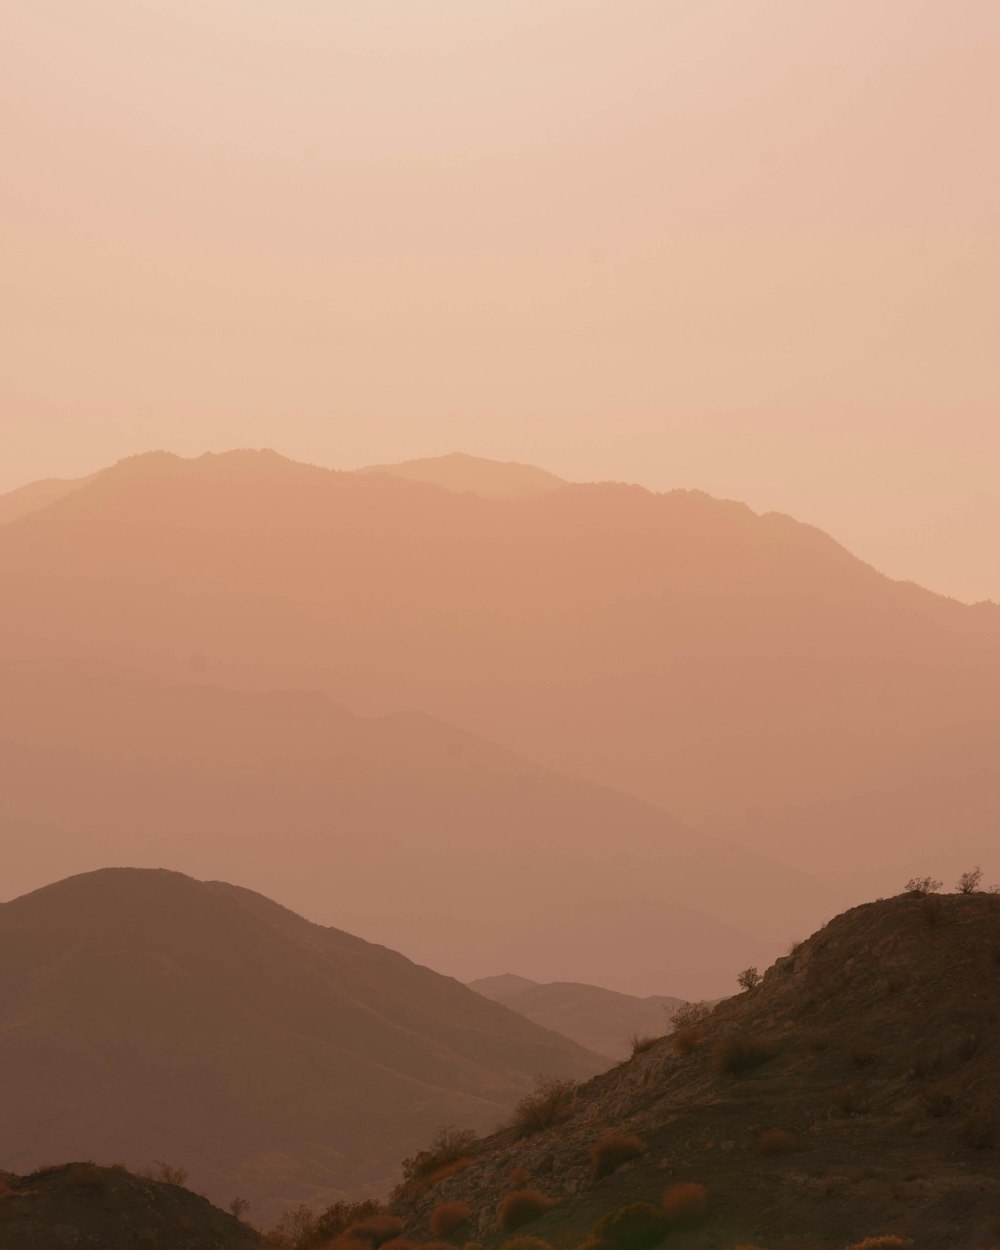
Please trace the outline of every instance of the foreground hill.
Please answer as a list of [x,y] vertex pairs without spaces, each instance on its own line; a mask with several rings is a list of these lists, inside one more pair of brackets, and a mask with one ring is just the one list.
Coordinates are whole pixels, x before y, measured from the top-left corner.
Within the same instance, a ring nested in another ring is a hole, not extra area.
[[232,877],[316,918],[400,950],[428,965],[466,980],[499,959],[551,979],[600,977],[629,990],[672,984],[693,998],[723,992],[746,963],[770,958],[839,908],[817,882],[766,859],[696,834],[646,803],[543,769],[510,752],[421,715],[361,719],[308,692],[240,692],[206,685],[172,684],[105,664],[35,662],[0,666],[0,832],[7,848],[2,889],[14,894],[47,882],[54,862],[69,874],[117,862],[152,867],[167,863],[200,878]]
[[671,1014],[684,1004],[684,999],[655,995],[640,998],[591,985],[571,982],[540,983],[520,976],[504,974],[470,982],[469,987],[479,993],[503,1004],[542,1025],[573,1039],[589,1049],[618,1060],[627,1058],[632,1052],[634,1039],[658,1037],[669,1031]]
[[534,466],[512,462],[499,462],[458,452],[438,457],[424,458],[397,463],[370,466],[358,471],[364,474],[381,473],[411,481],[435,485],[451,491],[474,493],[488,498],[507,499],[527,498],[554,490],[566,484],[564,480]]
[[[207,674],[220,684],[319,689],[360,714],[421,711],[485,736],[548,766],[634,794],[755,847],[827,873],[831,860],[867,862],[892,857],[946,825],[955,837],[984,835],[1000,824],[1000,802],[990,763],[1000,752],[1000,607],[968,607],[882,576],[812,527],[693,492],[661,494],[615,484],[568,485],[524,499],[490,499],[379,474],[336,473],[290,462],[273,453],[239,452],[187,461],[161,453],[122,462],[60,500],[0,527],[0,643],[6,656],[81,655],[130,663],[174,677]],[[914,760],[922,761],[918,799],[905,781]],[[811,819],[839,803],[850,821]],[[974,762],[958,775],[966,740],[975,744]]]
[[[608,1231],[604,1250],[634,1250],[667,1240],[676,1249],[730,1250],[737,1245],[833,1250],[874,1234],[895,1234],[923,1250],[984,1250],[1000,1239],[1000,1063],[996,1043],[1000,1006],[1000,896],[975,894],[943,897],[907,895],[863,906],[841,915],[768,970],[761,986],[715,1006],[707,1018],[583,1086],[562,1123],[522,1137],[509,1130],[482,1141],[471,1168],[428,1194],[396,1200],[410,1235],[425,1238],[430,1210],[443,1200],[467,1203],[473,1214],[468,1228],[491,1247],[504,1239],[497,1229],[497,1209],[512,1190],[535,1189],[559,1204],[522,1227],[560,1249],[578,1246],[599,1218],[635,1201],[651,1204],[631,1238]],[[637,1136],[646,1149],[620,1170],[595,1180],[590,1151],[609,1132]],[[689,1190],[672,1199],[693,1221],[669,1220],[661,1203],[666,1187],[690,1183],[708,1188],[705,1219],[697,1219],[704,1195]]]
[[26,1177],[0,1172],[0,1245],[6,1250],[70,1250],[75,1247],[97,1247],[101,1250],[254,1250],[261,1242],[254,1229],[212,1206],[207,1200],[179,1186],[134,1176],[121,1167],[101,1168],[88,1162],[45,1168]]
[[193,1185],[224,1205],[237,1195],[250,1199],[256,1219],[267,1219],[284,1201],[327,1200],[382,1187],[399,1157],[444,1122],[487,1127],[497,1122],[538,1073],[585,1076],[603,1067],[600,1057],[398,954],[336,930],[313,925],[256,893],[163,871],[110,868],[60,882],[0,906],[0,1165],[20,1173],[53,1158],[88,1158],[140,1167],[160,1159],[188,1170]]

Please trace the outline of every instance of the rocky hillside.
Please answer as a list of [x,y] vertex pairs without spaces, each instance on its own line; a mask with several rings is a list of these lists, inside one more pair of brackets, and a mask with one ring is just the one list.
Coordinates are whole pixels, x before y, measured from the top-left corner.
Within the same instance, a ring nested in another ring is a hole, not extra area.
[[659,995],[642,997],[619,993],[597,986],[572,982],[540,983],[521,976],[503,974],[470,982],[469,987],[484,996],[500,1002],[539,1024],[567,1036],[590,1049],[616,1060],[628,1058],[637,1040],[663,1034],[674,1012],[684,1004],[684,999]]
[[86,1161],[46,1168],[24,1177],[0,1171],[0,1246],[7,1250],[137,1250],[253,1250],[261,1244],[255,1230],[181,1186],[138,1177],[120,1167],[102,1168]]
[[[671,1246],[723,1250],[745,1244],[790,1250],[833,1250],[874,1234],[899,1235],[921,1250],[983,1250],[1000,1242],[1000,1051],[1000,896],[976,893],[966,896],[906,895],[865,905],[842,914],[767,971],[760,986],[740,993],[646,1051],[580,1088],[560,1123],[521,1136],[512,1128],[481,1142],[469,1168],[429,1190],[407,1185],[394,1200],[411,1236],[426,1238],[434,1208],[444,1201],[468,1204],[470,1235],[491,1246],[503,1241],[497,1214],[513,1191],[535,1190],[556,1204],[545,1214],[539,1198],[517,1199],[532,1218],[521,1227],[561,1249],[579,1245],[600,1218],[630,1203],[651,1204],[602,1234],[608,1250],[637,1250],[669,1234]],[[665,1190],[688,1185],[665,1200]]]

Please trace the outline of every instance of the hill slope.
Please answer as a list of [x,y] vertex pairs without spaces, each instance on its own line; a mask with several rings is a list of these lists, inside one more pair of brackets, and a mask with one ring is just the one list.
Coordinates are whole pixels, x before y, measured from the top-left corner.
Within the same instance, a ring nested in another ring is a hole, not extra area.
[[[482,1142],[473,1167],[430,1196],[397,1202],[412,1236],[425,1236],[429,1209],[443,1197],[469,1203],[486,1246],[498,1245],[496,1211],[504,1196],[519,1185],[537,1188],[561,1204],[523,1229],[562,1249],[578,1245],[599,1217],[635,1200],[659,1206],[666,1185],[693,1182],[709,1190],[708,1218],[694,1229],[674,1228],[667,1243],[678,1250],[730,1250],[738,1244],[835,1250],[871,1234],[899,1234],[923,1250],[977,1250],[996,1243],[1000,1210],[1000,1063],[995,1042],[1000,1009],[1000,896],[978,895],[920,898],[909,895],[866,905],[841,915],[770,969],[760,987],[719,1004],[678,1050],[673,1037],[585,1085],[565,1123],[518,1141],[509,1130]],[[589,1150],[609,1129],[639,1136],[649,1149],[624,1169],[594,1181]]]
[[394,952],[333,929],[313,925],[258,894],[161,870],[110,869],[68,879],[0,906],[0,1165],[20,1173],[50,1158],[89,1158],[141,1167],[159,1158],[189,1170],[192,1184],[224,1204],[238,1194],[252,1201],[256,1219],[267,1219],[285,1201],[328,1199],[383,1186],[401,1152],[423,1143],[440,1123],[493,1125],[539,1072],[588,1075],[602,1067],[600,1058]]
[[406,480],[434,485],[452,491],[474,493],[488,498],[507,499],[526,498],[557,489],[566,484],[563,479],[534,466],[512,462],[500,462],[460,453],[452,453],[444,456],[412,460],[393,464],[373,465],[357,471],[363,474],[383,473]]
[[72,873],[120,862],[152,867],[167,863],[200,878],[233,877],[309,915],[403,951],[423,963],[466,980],[499,959],[549,979],[612,977],[625,990],[675,984],[692,998],[722,992],[745,963],[770,957],[838,908],[818,883],[772,862],[693,833],[645,803],[545,770],[508,751],[421,715],[361,719],[308,692],[241,692],[204,685],[175,685],[103,664],[35,662],[0,666],[0,827],[7,845],[3,889],[19,893],[48,881],[53,863]]
[[[639,796],[763,850],[773,846],[806,868],[829,869],[831,834],[811,832],[810,813],[849,800],[853,819],[835,830],[833,858],[870,860],[895,855],[941,827],[978,837],[1000,822],[1000,797],[987,769],[955,782],[953,742],[973,734],[980,760],[1000,755],[1000,606],[969,607],[882,577],[814,528],[691,491],[660,495],[622,485],[570,485],[527,499],[489,499],[378,474],[339,473],[291,463],[272,453],[240,452],[185,461],[162,453],[122,462],[65,498],[0,528],[1,644],[6,655],[81,655],[108,658],[175,676],[201,672],[224,684],[321,689],[356,712],[375,714],[419,709],[554,767]],[[918,805],[902,781],[916,758],[926,761]]]
[[30,483],[0,495],[0,526],[46,507],[85,485],[91,479],[87,477],[79,479],[46,479]]
[[120,1167],[100,1168],[88,1162],[46,1168],[23,1178],[0,1171],[0,1244],[6,1250],[56,1250],[60,1248],[91,1246],[106,1250],[133,1250],[140,1246],[147,1250],[254,1250],[261,1242],[255,1230],[217,1209],[205,1199],[178,1186],[134,1176]]
[[619,1061],[632,1055],[632,1037],[659,1037],[668,1031],[672,1014],[686,1000],[667,996],[637,997],[586,984],[567,982],[539,983],[523,977],[504,974],[470,982],[469,987],[484,996],[500,1002],[539,1024],[563,1034],[588,1048]]

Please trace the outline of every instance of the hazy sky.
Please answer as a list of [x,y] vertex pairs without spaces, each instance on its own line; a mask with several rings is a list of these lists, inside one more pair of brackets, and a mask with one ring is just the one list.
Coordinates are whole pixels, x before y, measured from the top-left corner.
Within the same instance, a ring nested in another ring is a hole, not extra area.
[[1000,409],[998,405],[1000,2],[991,0],[318,0],[6,0],[0,16],[2,351],[0,358],[0,491],[41,476],[82,474],[132,451],[163,446],[182,452],[266,444],[296,457],[344,467],[453,450],[531,461],[571,477],[635,479],[653,487],[694,486],[815,521],[879,567],[967,598],[1000,597]]

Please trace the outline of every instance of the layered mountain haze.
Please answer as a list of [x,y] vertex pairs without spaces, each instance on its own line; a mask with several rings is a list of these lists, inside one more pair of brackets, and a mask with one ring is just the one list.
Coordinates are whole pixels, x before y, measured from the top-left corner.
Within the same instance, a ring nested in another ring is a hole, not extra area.
[[525,498],[549,492],[567,484],[564,480],[546,471],[530,465],[513,462],[500,462],[460,453],[452,453],[444,456],[418,459],[395,464],[373,465],[357,471],[364,474],[382,473],[408,480],[439,486],[452,491],[473,493],[490,498]]
[[318,1201],[385,1190],[403,1155],[423,1145],[441,1123],[494,1127],[538,1074],[581,1078],[602,1069],[604,1059],[396,953],[334,929],[317,926],[253,892],[164,870],[110,869],[67,879],[0,906],[0,1167],[21,1173],[52,1160],[88,1158],[140,1167],[160,1158],[188,1170],[193,1185],[221,1204],[240,1194],[253,1202],[257,1219],[272,1217],[286,1201]]
[[[292,463],[271,452],[236,452],[186,461],[162,452],[121,462],[75,492],[0,529],[0,579],[9,606],[0,623],[0,640],[7,656],[74,654],[123,662],[171,676],[262,688],[318,688],[355,712],[380,715],[416,709],[496,741],[546,766],[637,795],[685,819],[812,870],[830,871],[834,860],[876,864],[905,857],[948,822],[950,834],[976,840],[997,827],[1000,799],[989,773],[973,768],[955,785],[955,744],[974,739],[979,760],[1000,753],[1000,606],[969,607],[879,575],[813,527],[694,492],[658,494],[620,484],[569,485],[524,499],[490,499],[380,474],[341,473]],[[906,782],[916,758],[922,762],[918,803]],[[965,867],[944,848],[941,873]]]
[[540,1024],[575,1040],[588,1048],[618,1060],[629,1058],[636,1044],[671,1031],[671,1015],[686,1001],[675,997],[656,995],[641,998],[586,984],[563,982],[543,984],[514,974],[502,974],[469,982],[470,989],[505,1005]]
[[836,907],[834,894],[806,875],[687,829],[654,806],[542,768],[517,755],[423,715],[356,718],[317,693],[226,690],[209,685],[175,684],[98,662],[32,661],[0,667],[0,817],[9,839],[4,886],[9,893],[34,888],[49,879],[53,862],[73,873],[120,862],[154,867],[166,862],[198,877],[234,877],[325,923],[335,923],[466,980],[499,959],[553,981],[594,977],[641,993],[666,984],[693,998],[725,992],[748,960],[768,960]]

